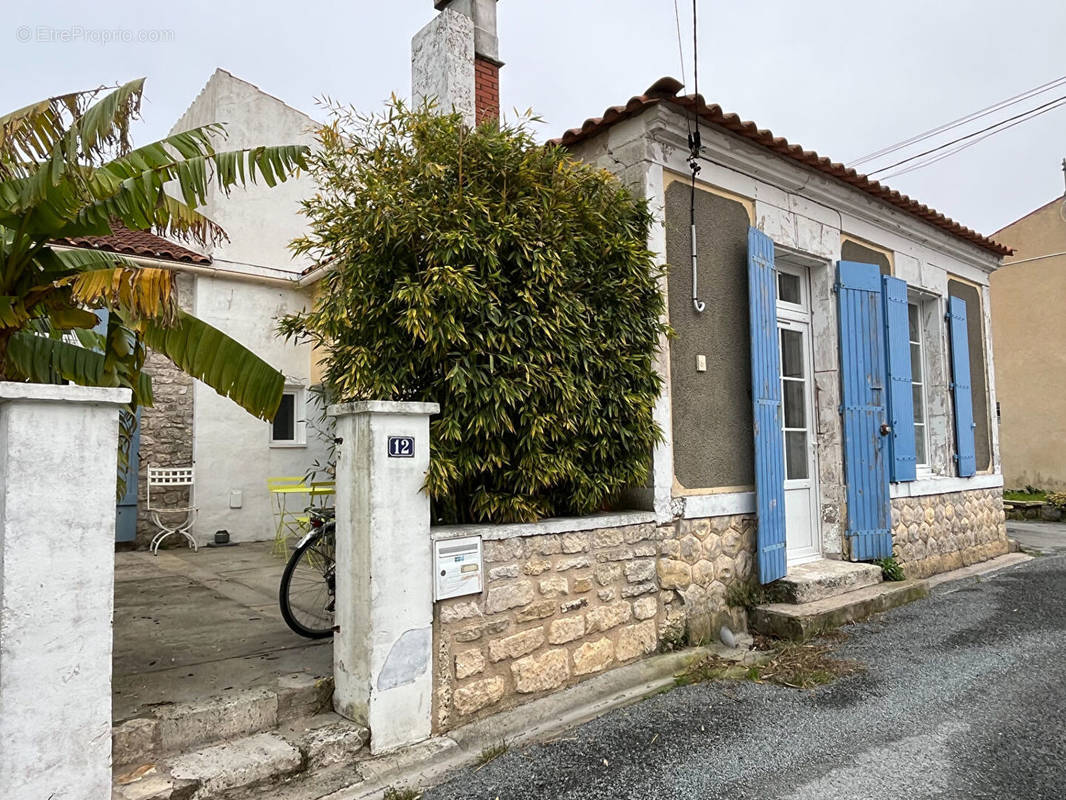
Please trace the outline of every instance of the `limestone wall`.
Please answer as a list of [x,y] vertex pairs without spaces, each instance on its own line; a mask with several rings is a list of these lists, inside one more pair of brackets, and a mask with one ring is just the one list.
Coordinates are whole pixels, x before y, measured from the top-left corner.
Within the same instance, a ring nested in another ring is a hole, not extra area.
[[[673,522],[659,527],[652,521],[560,533],[535,533],[484,542],[485,590],[480,594],[440,601],[434,607],[434,722],[436,730],[445,730],[564,687],[605,670],[634,661],[656,651],[709,638],[724,623],[739,631],[747,626],[743,611],[725,605],[729,585],[750,576],[754,559],[754,521],[749,515]],[[507,526],[511,531],[536,530],[536,526]]]
[[958,568],[1008,553],[1007,537],[1001,489],[982,489],[970,491],[892,499],[892,526],[894,542],[894,554],[909,578],[918,578]]
[[[138,510],[136,544],[145,548],[158,530],[151,521],[147,508],[146,485],[147,468],[149,463],[157,467],[185,467],[193,464],[193,379],[162,354],[149,350],[144,369],[151,377],[155,405],[141,409],[138,485]],[[189,503],[189,490],[183,487],[174,487],[158,495],[153,491],[153,504],[168,507],[183,507]],[[183,309],[191,309],[193,277],[182,273],[177,279],[179,303]]]

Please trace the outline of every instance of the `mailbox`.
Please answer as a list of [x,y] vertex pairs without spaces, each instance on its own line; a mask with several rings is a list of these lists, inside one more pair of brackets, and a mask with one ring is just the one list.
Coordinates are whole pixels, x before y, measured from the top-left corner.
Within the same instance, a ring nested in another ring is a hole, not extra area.
[[483,586],[482,542],[479,536],[437,541],[434,544],[434,583],[436,600],[481,593]]

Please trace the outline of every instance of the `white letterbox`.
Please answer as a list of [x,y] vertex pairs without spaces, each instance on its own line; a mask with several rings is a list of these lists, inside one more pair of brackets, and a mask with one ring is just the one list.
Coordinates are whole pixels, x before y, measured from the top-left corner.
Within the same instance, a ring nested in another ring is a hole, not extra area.
[[439,600],[466,595],[480,593],[483,587],[482,544],[480,535],[462,538],[438,541],[434,543],[434,573],[435,599]]

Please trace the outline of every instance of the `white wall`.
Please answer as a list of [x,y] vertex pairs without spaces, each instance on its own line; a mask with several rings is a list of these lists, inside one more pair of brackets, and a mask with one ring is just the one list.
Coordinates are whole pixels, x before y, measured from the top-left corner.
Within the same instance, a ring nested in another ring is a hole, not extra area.
[[[305,446],[270,445],[270,424],[255,418],[202,383],[195,382],[193,406],[193,454],[196,470],[195,501],[200,510],[195,532],[202,538],[220,529],[227,529],[235,541],[264,540],[275,535],[265,480],[271,476],[304,475],[315,460],[325,461],[327,446],[309,429]],[[310,379],[310,347],[289,345],[275,334],[278,318],[303,309],[309,300],[305,292],[278,286],[265,286],[239,280],[198,276],[195,285],[195,315],[224,331],[285,374],[288,381],[306,387]],[[230,508],[230,492],[235,490],[242,492],[242,508]],[[290,505],[298,504],[305,498],[292,496]]]

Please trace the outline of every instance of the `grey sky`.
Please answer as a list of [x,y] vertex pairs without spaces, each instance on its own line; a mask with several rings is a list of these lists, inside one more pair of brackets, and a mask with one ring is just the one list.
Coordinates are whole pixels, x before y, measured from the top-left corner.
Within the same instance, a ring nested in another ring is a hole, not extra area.
[[[846,161],[1066,74],[1066,4],[1060,0],[900,0],[890,3],[855,0],[768,0],[758,3],[700,0],[700,89],[709,101],[835,160]],[[313,98],[324,93],[368,111],[378,109],[390,93],[409,94],[409,39],[434,14],[431,0],[350,0],[346,2],[239,2],[191,0],[176,5],[117,0],[99,4],[51,0],[8,10],[9,30],[0,33],[0,85],[6,111],[55,93],[147,75],[147,98],[137,142],[165,134],[218,65],[318,118]],[[681,76],[672,0],[501,0],[499,10],[502,104],[505,109],[531,107],[547,121],[540,134],[545,139],[641,92],[661,75]],[[1064,106],[927,168],[889,181],[891,186],[986,234],[1064,193],[1061,158],[1066,157],[1066,110]],[[132,32],[161,30],[170,41],[149,43],[83,41],[115,28]],[[1011,109],[1013,113],[1066,94],[1062,87]],[[686,41],[690,40],[690,0],[679,0]],[[79,42],[41,41],[66,35],[82,37]],[[686,68],[691,86],[691,53],[686,43]]]

